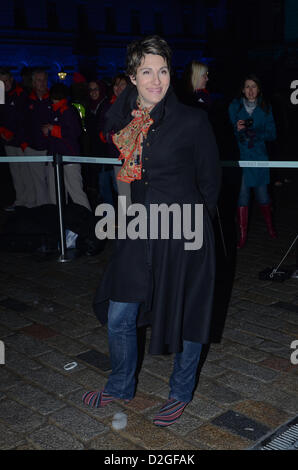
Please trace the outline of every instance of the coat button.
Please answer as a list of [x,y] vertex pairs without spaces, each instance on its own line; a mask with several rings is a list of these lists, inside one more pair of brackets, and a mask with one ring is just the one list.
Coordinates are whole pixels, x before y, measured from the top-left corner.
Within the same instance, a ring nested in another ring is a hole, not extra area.
[[142,168],[142,172],[145,173],[146,171],[146,169],[144,168]]
[[149,147],[150,145],[149,141],[148,143],[147,141],[146,146]]
[[147,180],[144,184],[147,185],[148,185],[148,184]]

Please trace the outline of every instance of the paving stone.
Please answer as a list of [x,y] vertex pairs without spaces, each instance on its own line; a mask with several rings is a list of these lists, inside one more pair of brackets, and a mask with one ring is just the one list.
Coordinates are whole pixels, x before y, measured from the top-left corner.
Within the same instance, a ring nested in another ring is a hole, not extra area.
[[[84,365],[76,361],[76,357],[63,354],[56,350],[49,352],[38,357],[39,361],[43,363],[44,365],[48,365],[54,368],[58,371],[67,375],[71,375],[75,372],[77,372],[86,368]],[[74,368],[66,371],[64,368],[65,365],[72,363],[72,362],[76,362],[77,366]]]
[[32,372],[30,375],[30,380],[36,383],[42,387],[42,388],[54,393],[59,396],[63,396],[74,391],[80,387],[79,385],[69,378],[59,373],[52,371],[47,368],[43,368]]
[[192,439],[206,444],[210,447],[215,450],[245,450],[251,445],[251,441],[236,435],[228,431],[218,427],[211,424],[204,424],[194,431],[190,432],[187,436],[188,439]]
[[66,407],[58,412],[51,415],[49,419],[51,423],[55,424],[62,428],[69,433],[73,435],[84,442],[88,441],[103,433],[108,431],[108,428],[102,424],[97,420],[78,410],[73,407]]
[[0,401],[0,416],[1,421],[9,425],[9,428],[18,433],[24,433],[29,432],[43,424],[45,422],[45,418],[33,412],[28,408],[19,404],[13,400],[7,399]]
[[258,349],[269,353],[276,353],[276,355],[279,351],[283,351],[284,350],[284,346],[276,342],[268,341],[266,340],[261,343],[262,344],[256,345],[257,350]]
[[131,410],[143,412],[157,405],[157,403],[161,403],[159,399],[150,395],[137,391],[137,392],[134,398],[129,403],[125,405],[128,409],[133,409]]
[[241,297],[241,299],[248,300],[249,300],[258,304],[264,305],[268,306],[274,303],[278,302],[278,298],[277,293],[275,297],[268,296],[261,294],[256,293],[255,290],[252,292],[242,292]]
[[120,450],[144,450],[144,448],[132,443],[131,441],[127,440],[121,436],[117,433],[111,432],[99,436],[92,440],[89,444],[88,448],[94,450],[109,450],[113,451]]
[[223,367],[227,369],[231,369],[241,373],[242,374],[250,376],[256,378],[265,382],[271,382],[277,378],[278,373],[269,369],[248,362],[240,358],[234,358],[232,357],[221,362]]
[[0,422],[0,449],[3,450],[11,450],[18,446],[22,445],[25,441],[24,436],[20,433],[18,433],[9,429],[8,426]]
[[253,334],[262,338],[286,345],[290,344],[293,338],[290,336],[268,328],[263,327],[246,322],[247,323],[242,323],[240,327],[239,325],[239,331],[241,328],[241,330],[252,333]]
[[252,335],[247,334],[243,332],[234,330],[233,329],[225,328],[223,334],[224,338],[232,340],[232,341],[240,343],[242,345],[251,346],[251,347],[262,344],[263,340],[263,339],[257,337]]
[[172,370],[173,366],[173,362],[174,358],[169,356],[167,361],[161,360],[157,360],[155,359],[151,356],[146,355],[143,362],[142,366],[142,370],[159,377],[163,378],[168,377]]
[[223,363],[223,361],[221,361],[216,364],[209,362],[210,363],[206,362],[205,363],[202,368],[201,373],[201,374],[205,375],[209,377],[216,377],[225,373],[225,369]]
[[0,337],[2,340],[5,339],[6,336],[10,336],[11,335],[15,332],[14,331],[7,327],[2,325],[0,325]]
[[261,364],[259,366],[263,366],[282,372],[280,371],[287,372],[292,370],[296,367],[287,359],[281,358],[276,356],[272,356],[259,363]]
[[20,301],[15,298],[12,298],[8,297],[6,298],[1,300],[0,303],[1,306],[6,308],[7,309],[12,310],[16,312],[23,312],[29,309],[28,305],[27,305],[23,302]]
[[88,390],[101,390],[105,385],[107,381],[107,377],[94,370],[92,370],[88,368],[84,368],[83,370],[74,370],[72,374],[72,380],[80,384],[85,388]]
[[57,331],[40,324],[33,324],[21,330],[23,334],[25,334],[41,340],[50,338],[57,335]]
[[279,389],[284,390],[287,392],[292,393],[297,396],[298,394],[298,376],[291,375],[282,373],[278,378],[275,383],[275,384]]
[[54,311],[48,310],[41,310],[33,308],[27,312],[26,313],[26,318],[30,319],[33,322],[47,326],[51,326],[61,319]]
[[7,327],[15,330],[20,329],[27,326],[31,324],[31,321],[28,320],[23,317],[17,313],[13,311],[1,311],[0,309],[0,323],[5,326]]
[[229,409],[228,411],[219,416],[215,418],[211,421],[212,424],[217,426],[226,428],[231,431],[240,436],[254,441],[258,440],[269,432],[269,428],[266,426],[254,420],[253,420],[242,414]]
[[63,353],[70,355],[75,355],[75,356],[86,351],[88,348],[83,344],[78,341],[71,339],[66,336],[62,335],[58,335],[45,341],[51,348],[52,349],[53,348],[57,349]]
[[281,318],[277,318],[271,315],[265,314],[266,313],[261,314],[254,311],[240,310],[233,316],[239,320],[243,320],[254,324],[257,325],[268,327],[271,329],[278,329],[282,327],[285,321]]
[[22,354],[8,347],[5,351],[6,367],[11,370],[16,372],[21,375],[29,374],[31,370],[36,370],[41,368],[43,366],[35,360],[29,358],[29,357]]
[[124,429],[119,431],[119,434],[125,438],[132,441],[133,443],[142,447],[146,449],[158,449],[162,446],[167,446],[167,445],[175,442],[175,435],[168,430],[154,425],[152,421],[145,418],[143,416],[132,413],[128,409],[127,416],[127,425]]
[[29,441],[42,450],[84,450],[84,445],[72,436],[53,425],[49,425],[34,432],[30,433],[28,437]]
[[53,329],[55,329],[57,333],[68,336],[72,338],[77,338],[87,334],[90,330],[93,327],[88,327],[85,325],[80,325],[74,324],[73,320],[70,322],[66,320],[61,320],[51,325]]
[[[241,395],[230,388],[228,388],[210,379],[204,378],[206,377],[201,377],[199,381],[198,387],[196,391],[199,395],[206,396],[206,398],[211,399],[221,404],[230,404],[240,399]],[[225,374],[217,378],[217,381],[225,381]]]
[[[138,390],[142,391],[145,393],[154,393],[154,392],[158,393],[158,391],[164,388],[165,383],[166,382],[152,375],[143,370],[142,369],[138,377]],[[166,377],[167,382],[168,381],[169,377]]]
[[218,415],[223,412],[223,408],[220,407],[211,402],[210,400],[201,398],[198,394],[199,393],[195,393],[193,400],[189,403],[188,408],[187,406],[189,412],[193,414],[195,416],[197,416],[203,420],[208,420]]
[[23,383],[9,390],[9,396],[22,403],[43,415],[47,415],[53,412],[66,406],[65,403],[49,394],[42,391],[36,387],[25,383]]
[[16,333],[15,335],[12,335],[6,338],[5,343],[12,348],[28,356],[37,357],[42,354],[51,351],[52,348],[44,342],[38,340],[20,333]]
[[242,358],[248,361],[255,363],[257,363],[267,358],[269,354],[264,351],[260,351],[259,349],[255,349],[254,347],[249,347],[242,345],[238,344],[240,343],[228,342],[230,343],[225,346],[225,351],[226,353],[224,357],[221,359],[225,359],[231,355]]
[[14,373],[7,369],[7,367],[2,365],[1,367],[0,365],[0,391],[4,391],[8,390],[15,385],[21,382],[21,378],[14,374]]
[[229,372],[217,378],[217,381],[221,382],[226,385],[230,387],[234,392],[237,391],[242,394],[237,396],[239,397],[252,397],[256,396],[257,393],[261,394],[265,384],[259,380],[239,373],[233,372]]
[[78,355],[77,358],[78,359],[90,365],[99,369],[104,372],[109,371],[111,370],[110,357],[98,351],[94,350],[90,350],[85,352]]
[[287,413],[269,404],[262,401],[246,400],[234,405],[233,410],[238,411],[243,414],[262,423],[272,429],[274,429],[278,427],[289,420],[291,416]]

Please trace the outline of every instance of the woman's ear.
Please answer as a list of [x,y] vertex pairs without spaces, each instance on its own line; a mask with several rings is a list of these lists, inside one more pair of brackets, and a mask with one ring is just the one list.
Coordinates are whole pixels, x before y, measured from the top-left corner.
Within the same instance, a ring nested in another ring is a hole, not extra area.
[[136,81],[135,76],[131,75],[129,77],[131,81],[134,85],[136,85]]

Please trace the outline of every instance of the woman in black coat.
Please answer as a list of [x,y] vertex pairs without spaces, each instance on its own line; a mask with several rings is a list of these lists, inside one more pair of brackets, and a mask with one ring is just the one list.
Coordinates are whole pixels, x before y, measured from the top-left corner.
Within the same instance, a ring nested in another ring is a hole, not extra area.
[[[103,323],[107,321],[112,372],[103,391],[86,393],[82,399],[87,405],[98,407],[106,405],[115,399],[132,400],[135,390],[135,375],[137,360],[136,326],[150,324],[152,329],[150,348],[150,353],[176,352],[174,370],[171,376],[169,399],[154,418],[154,424],[162,426],[168,426],[178,419],[192,397],[202,344],[209,341],[215,271],[214,241],[211,219],[214,213],[220,186],[220,170],[216,143],[205,112],[179,103],[170,85],[170,49],[166,42],[156,35],[133,43],[128,47],[127,72],[134,86],[127,87],[107,113],[106,132],[114,131],[113,140],[119,151],[124,162],[117,178],[131,183],[133,205],[139,203],[138,209],[147,208],[148,219],[141,218],[140,225],[147,223],[146,228],[140,226],[140,237],[120,239],[119,230],[115,253],[96,294],[95,305],[96,314]],[[152,237],[157,221],[151,215],[151,209],[161,204],[174,211],[169,219],[169,233],[162,229]],[[186,208],[190,210],[192,229],[196,232],[192,239],[186,231],[187,220],[179,221],[176,216]],[[203,237],[203,243],[198,240],[198,230]],[[203,218],[198,217],[203,206]]]

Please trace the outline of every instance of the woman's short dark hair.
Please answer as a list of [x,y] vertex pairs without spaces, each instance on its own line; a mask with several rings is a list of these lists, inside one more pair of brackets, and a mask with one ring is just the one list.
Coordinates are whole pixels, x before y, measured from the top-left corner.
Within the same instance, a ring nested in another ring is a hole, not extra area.
[[148,36],[142,39],[134,41],[128,45],[127,50],[126,67],[126,71],[127,75],[131,76],[135,76],[138,68],[140,65],[146,54],[151,54],[158,55],[162,56],[165,60],[167,64],[169,71],[171,67],[171,60],[172,52],[169,46],[166,41],[157,35],[152,36]]

